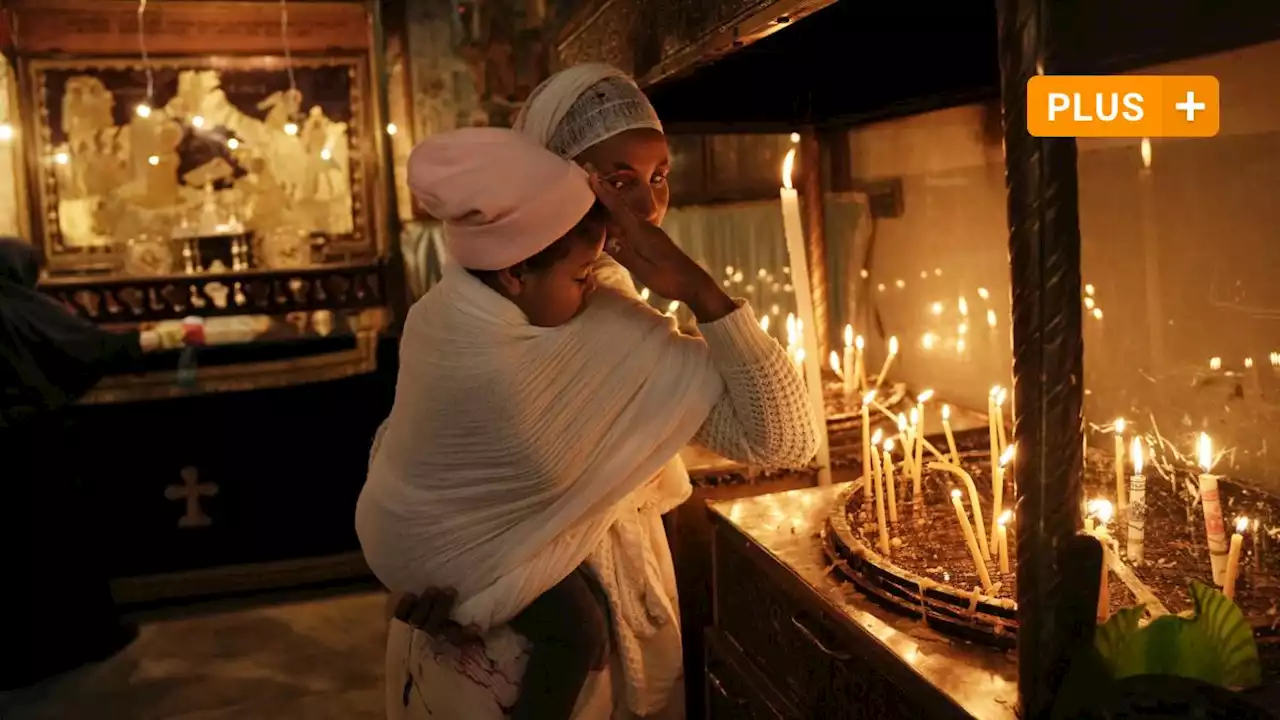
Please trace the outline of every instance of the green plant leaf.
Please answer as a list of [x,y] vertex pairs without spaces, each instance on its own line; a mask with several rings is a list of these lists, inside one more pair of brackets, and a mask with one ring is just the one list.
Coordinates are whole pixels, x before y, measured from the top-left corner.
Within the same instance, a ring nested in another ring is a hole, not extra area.
[[1139,622],[1145,612],[1145,607],[1140,605],[1119,609],[1105,622],[1097,627],[1094,637],[1094,647],[1114,678],[1125,677],[1128,669],[1140,660],[1135,639],[1139,631]]
[[1195,615],[1190,618],[1168,615],[1155,619],[1143,629],[1136,628],[1141,608],[1124,608],[1099,628],[1095,636],[1095,646],[1117,679],[1139,675],[1171,675],[1196,679],[1230,688],[1250,687],[1261,683],[1261,667],[1252,630],[1238,607],[1220,592],[1199,582],[1191,582],[1191,592],[1195,605]]

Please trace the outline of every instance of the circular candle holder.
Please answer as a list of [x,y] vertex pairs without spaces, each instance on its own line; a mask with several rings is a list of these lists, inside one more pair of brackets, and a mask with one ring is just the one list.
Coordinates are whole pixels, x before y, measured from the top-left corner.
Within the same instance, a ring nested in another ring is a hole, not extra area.
[[[861,480],[842,490],[822,532],[823,549],[836,570],[870,600],[895,612],[921,619],[931,628],[946,635],[1006,650],[1016,647],[1017,621],[1016,584],[1016,524],[1008,526],[1010,573],[999,573],[995,544],[987,567],[993,591],[981,591],[979,576],[950,499],[951,489],[966,490],[964,483],[950,473],[926,469],[922,475],[922,503],[912,502],[910,482],[898,466],[894,474],[898,478],[899,522],[888,525],[892,541],[888,554],[879,550],[875,503],[865,501]],[[1125,578],[1113,572],[1109,584],[1111,611],[1140,603],[1139,595],[1152,598],[1159,606],[1147,615],[1192,612],[1187,586],[1192,579],[1213,584],[1203,518],[1198,506],[1187,503],[1184,479],[1146,478],[1145,562],[1131,564],[1125,560],[1127,516],[1119,509],[1107,527],[1116,541]],[[1280,683],[1280,547],[1268,538],[1245,539],[1235,600],[1254,629],[1266,683]],[[1280,520],[1280,498],[1222,478],[1221,488],[1230,520],[1239,514],[1260,520],[1263,531]],[[992,490],[989,453],[970,451],[960,459],[978,489],[986,527],[973,529],[991,536]],[[1085,473],[1086,497],[1114,498],[1114,465],[1109,457],[1091,450]],[[1010,485],[1004,487],[1005,509],[1012,509],[1014,494]],[[963,494],[964,507],[972,516],[968,491]]]

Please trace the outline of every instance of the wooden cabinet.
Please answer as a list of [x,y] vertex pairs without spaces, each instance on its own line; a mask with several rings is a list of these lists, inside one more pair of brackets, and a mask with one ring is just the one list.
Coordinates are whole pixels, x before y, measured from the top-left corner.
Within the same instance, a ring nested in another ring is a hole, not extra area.
[[[724,522],[715,522],[714,553],[714,628],[710,631],[707,658],[708,718],[715,720],[762,717],[775,718],[796,717],[829,720],[878,720],[888,718],[945,718],[969,716],[953,703],[940,701],[940,694],[896,659],[888,659],[886,649],[832,607],[815,589],[740,530]],[[775,704],[761,699],[780,698]]]

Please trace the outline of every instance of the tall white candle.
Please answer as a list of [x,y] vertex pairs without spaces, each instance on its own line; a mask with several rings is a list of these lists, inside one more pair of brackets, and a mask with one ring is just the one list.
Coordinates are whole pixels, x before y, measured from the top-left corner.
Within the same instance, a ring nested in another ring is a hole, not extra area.
[[1003,454],[1008,445],[1004,420],[1003,406],[1008,396],[1008,392],[1001,387],[995,399],[996,401],[995,410],[997,435],[999,446],[999,454]]
[[890,336],[888,344],[888,353],[876,380],[875,387],[877,389],[882,385],[887,375],[888,370],[899,349],[899,343],[896,336]]
[[1114,424],[1115,435],[1114,440],[1116,495],[1116,505],[1121,511],[1125,511],[1128,505],[1125,489],[1127,484],[1126,482],[1124,465],[1125,457],[1125,444],[1124,435],[1126,428],[1126,421],[1122,418],[1118,418]]
[[879,539],[878,545],[881,552],[888,555],[890,551],[890,541],[886,522],[883,481],[883,469],[881,465],[880,454],[876,452],[881,434],[878,429],[872,439],[875,444],[872,454],[874,469],[875,503],[876,517]]
[[984,520],[978,492],[971,475],[961,467],[943,462],[934,462],[929,464],[930,469],[942,470],[953,474],[964,482],[969,494],[972,509],[977,527],[981,530],[978,534],[976,539],[982,558],[989,560],[991,555],[985,531],[986,525]]
[[992,528],[992,542],[994,543],[996,538],[999,519],[1003,511],[1003,496],[1005,472],[1005,467],[1013,457],[1015,445],[1006,449],[992,468],[993,507],[992,512],[993,523]]
[[921,392],[917,397],[917,404],[919,412],[918,427],[914,449],[913,468],[913,501],[918,502],[922,501],[921,489],[922,477],[923,454],[925,439],[925,405],[934,395],[934,390],[928,389]]
[[846,407],[852,407],[854,401],[859,390],[855,357],[853,325],[846,325],[844,332],[844,344],[841,368],[842,386]]
[[1010,572],[1010,567],[1008,545],[1008,530],[1007,526],[1012,518],[1012,511],[1006,510],[1001,513],[997,519],[998,533],[998,545],[997,552],[1000,572],[1006,574]]
[[1128,504],[1126,518],[1127,529],[1126,542],[1126,555],[1130,563],[1137,564],[1143,562],[1145,549],[1145,518],[1146,514],[1145,491],[1145,478],[1143,474],[1144,457],[1141,439],[1136,436],[1132,439],[1131,456],[1134,474],[1130,477]]
[[1248,518],[1241,517],[1236,519],[1235,530],[1231,538],[1228,555],[1225,581],[1223,585],[1223,594],[1229,599],[1234,599],[1235,593],[1235,587],[1238,579],[1239,569],[1239,562],[1243,539],[1243,533],[1248,529]]
[[984,556],[980,551],[978,540],[982,535],[976,537],[971,523],[964,509],[961,498],[961,491],[954,488],[951,492],[951,500],[959,521],[984,592],[990,592],[991,582]]
[[883,458],[889,522],[898,523],[897,501],[895,483],[894,466],[892,454],[894,447],[893,438],[889,438],[884,441],[883,450],[884,454]]
[[1199,477],[1199,485],[1214,583],[1221,586],[1225,583],[1228,549],[1218,484],[1218,476],[1211,474],[1214,459],[1210,440],[1206,433],[1200,433],[1198,447],[1199,462],[1204,472]]
[[792,171],[795,159],[795,148],[788,152],[784,161],[782,174],[783,184],[780,193],[784,230],[787,242],[788,255],[802,334],[801,340],[806,350],[806,379],[811,403],[816,421],[819,444],[816,460],[819,466],[819,485],[828,485],[832,482],[824,398],[819,365],[820,352],[817,341],[812,296],[803,231],[797,193],[792,184]]
[[867,378],[864,353],[865,347],[865,340],[861,335],[857,335],[854,340],[855,350],[855,373],[858,378],[859,387],[861,391],[865,391],[869,384]]
[[1110,538],[1107,528],[1107,524],[1113,516],[1114,509],[1111,503],[1105,499],[1099,498],[1088,502],[1087,507],[1090,517],[1096,519],[1096,529],[1092,532],[1102,545],[1102,562],[1099,593],[1097,607],[1097,616],[1098,622],[1105,622],[1109,616],[1110,606],[1109,578],[1110,570]]
[[942,422],[951,461],[954,464],[959,465],[960,461],[957,450],[951,425],[949,421],[951,410],[949,405],[943,405],[942,412]]
[[1000,445],[996,428],[997,421],[996,410],[996,398],[1000,390],[999,386],[993,386],[989,393],[988,414],[990,457],[990,461],[993,471],[996,464],[1001,453]]
[[871,494],[871,486],[873,479],[871,459],[872,449],[870,438],[870,406],[875,397],[875,393],[871,392],[864,396],[861,409],[862,463],[864,478],[864,501],[870,500]]

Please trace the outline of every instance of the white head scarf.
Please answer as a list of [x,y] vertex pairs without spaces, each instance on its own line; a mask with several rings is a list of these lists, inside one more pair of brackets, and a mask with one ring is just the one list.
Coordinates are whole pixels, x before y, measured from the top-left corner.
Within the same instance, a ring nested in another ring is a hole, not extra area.
[[571,159],[597,143],[630,129],[647,128],[662,132],[662,125],[644,93],[627,74],[616,68],[603,64],[584,64],[574,66],[553,75],[534,89],[515,120],[514,129],[561,156]]

